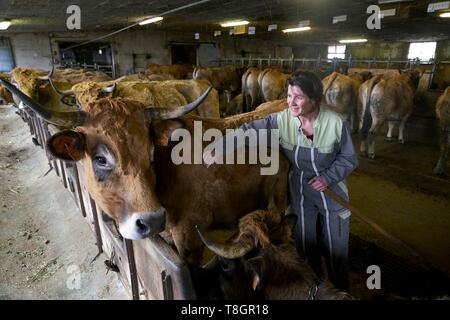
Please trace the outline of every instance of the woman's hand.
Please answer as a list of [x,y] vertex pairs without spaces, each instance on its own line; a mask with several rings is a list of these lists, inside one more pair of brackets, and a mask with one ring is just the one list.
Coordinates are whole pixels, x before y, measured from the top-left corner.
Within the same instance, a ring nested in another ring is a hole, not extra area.
[[328,184],[326,180],[323,176],[317,176],[313,178],[307,183],[315,190],[321,192],[325,190],[328,186]]

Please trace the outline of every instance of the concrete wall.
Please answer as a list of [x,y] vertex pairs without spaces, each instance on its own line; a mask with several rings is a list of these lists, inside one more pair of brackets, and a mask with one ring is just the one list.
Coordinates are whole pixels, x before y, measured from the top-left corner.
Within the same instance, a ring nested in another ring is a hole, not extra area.
[[16,34],[9,36],[16,66],[37,68],[42,69],[49,69],[51,64],[51,56],[50,43],[48,33],[24,33],[22,34]]
[[[170,42],[186,42],[195,43],[193,36],[189,35],[176,33],[170,34],[160,31],[134,30],[128,30],[111,37],[98,42],[110,43],[112,47],[117,69],[119,75],[123,75],[132,71],[135,65],[136,59],[139,58],[140,63],[146,63],[171,64]],[[7,36],[10,38],[16,64],[17,66],[49,69],[51,65],[53,50],[53,57],[58,60],[60,55],[59,54],[58,42],[83,42],[105,34],[103,33],[69,32],[71,33],[53,33],[50,41],[48,33],[34,33],[12,34]],[[52,50],[49,47],[51,42]],[[143,54],[145,57],[138,56]]]
[[436,58],[439,60],[450,60],[450,40],[445,40],[437,43],[436,50]]
[[369,58],[373,57],[382,58],[388,58],[390,55],[392,59],[406,59],[408,54],[409,47],[409,43],[403,42],[383,42],[377,41],[375,42],[370,42],[358,44],[348,44],[346,48],[346,56],[352,55],[352,57],[359,58]]
[[[280,38],[266,39],[254,38],[250,36],[216,37],[202,32],[199,40],[195,40],[193,33],[171,33],[154,30],[141,30],[131,29],[101,41],[112,45],[115,62],[117,66],[118,75],[123,75],[132,72],[137,63],[141,67],[147,63],[171,64],[170,43],[179,43],[195,44],[206,43],[214,44],[218,48],[221,57],[250,57],[273,57],[290,58],[293,54],[298,58],[304,57],[308,58],[326,57],[327,53],[327,44],[303,44],[293,40]],[[66,41],[81,42],[92,39],[105,33],[79,32],[53,33],[50,42],[48,33],[35,33],[11,34],[6,36],[10,38],[16,65],[20,66],[49,69],[53,50],[53,57],[59,58],[58,41]],[[390,55],[392,59],[406,59],[408,53],[409,43],[403,42],[384,42],[379,41],[360,44],[353,44],[347,45],[347,55],[351,54],[354,58],[367,58],[371,57],[386,58]],[[438,43],[436,57],[441,60],[450,60],[450,39]],[[52,51],[50,48],[51,41]]]

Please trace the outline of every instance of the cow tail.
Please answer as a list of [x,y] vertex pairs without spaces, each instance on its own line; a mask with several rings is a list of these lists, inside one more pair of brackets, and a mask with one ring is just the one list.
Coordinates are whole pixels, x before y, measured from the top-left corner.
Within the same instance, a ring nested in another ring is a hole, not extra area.
[[363,105],[362,117],[363,117],[362,121],[361,132],[361,139],[363,140],[367,139],[368,133],[370,128],[372,124],[372,117],[370,111],[370,100],[373,89],[377,83],[381,80],[382,76],[383,75],[378,75],[376,76],[370,80],[369,85],[365,93],[366,95],[366,101],[365,105]]
[[244,112],[248,112],[250,108],[248,107],[247,102],[247,79],[251,72],[251,71],[250,67],[244,74],[242,77],[242,90],[243,104]]
[[339,74],[340,73],[334,72],[331,75],[331,76],[327,84],[324,86],[323,91],[323,96],[325,97],[327,92],[331,86],[332,84]]
[[264,94],[262,86],[263,79],[266,74],[272,70],[271,68],[266,68],[268,69],[264,69],[258,76],[258,79],[259,95],[260,96],[262,101],[266,101],[265,100]]

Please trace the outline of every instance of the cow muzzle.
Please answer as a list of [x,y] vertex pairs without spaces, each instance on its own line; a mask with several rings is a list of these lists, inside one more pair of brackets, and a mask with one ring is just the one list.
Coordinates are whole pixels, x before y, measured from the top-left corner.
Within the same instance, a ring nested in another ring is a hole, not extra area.
[[162,207],[157,210],[150,212],[135,212],[127,219],[119,223],[119,230],[123,237],[127,239],[134,240],[138,240],[143,239],[147,237],[152,236],[161,232],[165,229],[166,210]]

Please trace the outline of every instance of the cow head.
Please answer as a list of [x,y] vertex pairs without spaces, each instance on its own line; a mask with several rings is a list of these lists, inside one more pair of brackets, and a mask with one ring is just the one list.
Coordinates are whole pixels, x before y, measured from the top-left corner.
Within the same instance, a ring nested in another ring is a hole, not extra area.
[[162,232],[165,227],[165,211],[155,194],[155,174],[152,166],[154,146],[168,141],[172,131],[182,125],[176,119],[198,107],[206,98],[212,87],[195,101],[179,108],[170,110],[163,108],[146,108],[141,104],[132,100],[119,98],[115,99],[103,98],[87,106],[86,111],[59,112],[54,110],[50,111],[24,94],[8,82],[3,80],[4,85],[11,90],[27,105],[48,122],[73,129],[64,130],[51,137],[47,142],[47,149],[54,157],[71,161],[83,160],[88,188],[92,196],[111,218],[115,220],[122,235],[129,239],[141,239]]
[[263,290],[266,284],[267,277],[272,267],[268,261],[267,256],[273,255],[277,250],[286,246],[292,246],[292,229],[298,218],[294,215],[288,215],[281,218],[279,214],[271,211],[257,210],[243,217],[239,222],[239,235],[229,244],[223,244],[213,241],[203,229],[198,226],[196,226],[198,232],[204,244],[213,252],[218,255],[218,265],[220,290],[225,299],[258,299],[263,297]]

